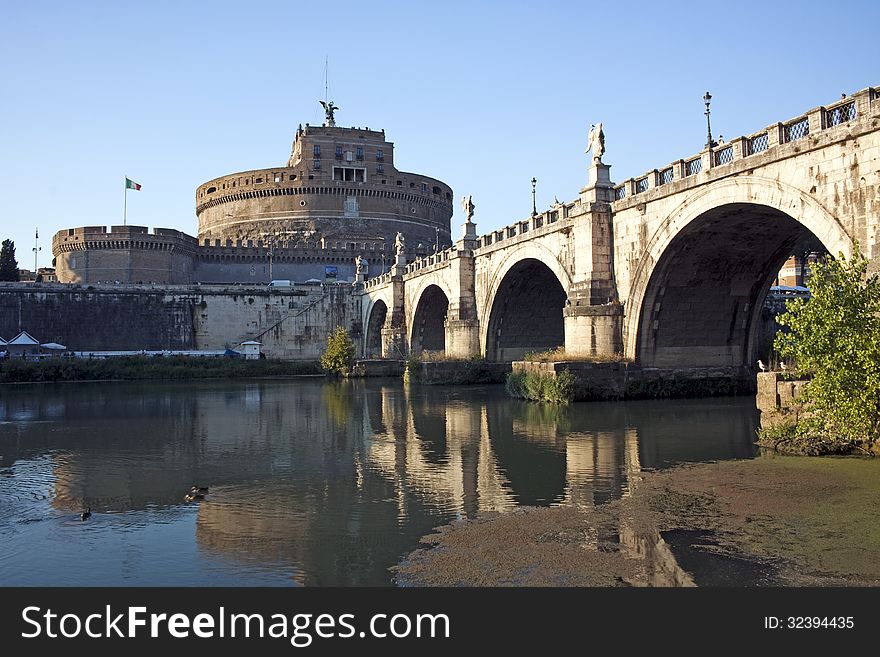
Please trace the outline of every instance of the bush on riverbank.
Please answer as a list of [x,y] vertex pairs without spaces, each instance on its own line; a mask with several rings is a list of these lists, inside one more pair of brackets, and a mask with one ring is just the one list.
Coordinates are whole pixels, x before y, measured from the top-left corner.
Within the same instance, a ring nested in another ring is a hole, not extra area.
[[532,372],[515,371],[508,375],[506,383],[506,390],[511,396],[535,401],[542,401],[565,404],[573,400],[575,395],[575,377],[567,369],[554,375]]
[[354,360],[355,348],[353,341],[344,327],[338,326],[334,333],[328,336],[328,345],[326,350],[320,360],[321,367],[329,374],[344,376],[348,375],[351,371]]
[[312,374],[321,373],[315,361],[248,360],[229,358],[193,357],[175,356],[158,357],[150,356],[132,356],[101,359],[59,358],[35,362],[16,359],[0,360],[0,383],[42,382],[127,379],[131,380],[152,379],[232,378]]
[[867,274],[868,262],[856,244],[852,258],[848,262],[841,253],[837,260],[829,257],[815,265],[808,285],[812,294],[809,300],[796,299],[790,302],[778,322],[791,330],[777,334],[775,347],[780,356],[794,363],[797,376],[810,378],[801,397],[805,410],[794,422],[761,432],[761,444],[774,444],[779,448],[794,446],[809,454],[865,452],[873,453],[880,437],[880,276]]

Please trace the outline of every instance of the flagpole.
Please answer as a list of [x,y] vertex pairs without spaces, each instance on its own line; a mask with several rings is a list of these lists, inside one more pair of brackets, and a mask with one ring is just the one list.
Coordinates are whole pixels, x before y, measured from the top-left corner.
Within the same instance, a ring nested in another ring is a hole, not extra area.
[[127,187],[128,189],[127,182],[127,175],[124,182],[124,220],[123,224],[125,227],[127,220]]

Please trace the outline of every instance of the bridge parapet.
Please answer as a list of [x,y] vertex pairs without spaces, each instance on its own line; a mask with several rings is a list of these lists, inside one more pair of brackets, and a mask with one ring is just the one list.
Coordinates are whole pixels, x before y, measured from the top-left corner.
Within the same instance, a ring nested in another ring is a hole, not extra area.
[[[519,237],[531,232],[546,228],[572,216],[577,202],[565,205],[560,204],[555,208],[536,215],[528,219],[517,222],[491,232],[477,238],[477,250],[497,244],[504,241]],[[553,228],[554,229],[562,228],[562,224]],[[567,226],[567,222],[562,222]],[[535,236],[530,234],[530,238]]]
[[380,275],[369,279],[364,282],[364,289],[367,290],[378,288],[390,282],[392,278],[392,272],[386,272]]
[[449,260],[456,252],[456,248],[453,246],[437,253],[421,257],[406,265],[404,272],[404,276],[416,273],[423,273],[427,269],[435,269],[437,265],[445,266]]
[[880,115],[880,88],[869,87],[829,105],[815,108],[799,116],[780,123],[776,123],[750,135],[737,137],[729,142],[716,144],[688,158],[677,160],[659,169],[653,169],[637,177],[629,179],[613,187],[614,211],[620,210],[631,205],[682,190],[681,181],[705,182],[711,170],[729,166],[731,174],[737,167],[731,165],[761,153],[767,161],[788,156],[787,145],[814,137],[823,132],[837,127]]

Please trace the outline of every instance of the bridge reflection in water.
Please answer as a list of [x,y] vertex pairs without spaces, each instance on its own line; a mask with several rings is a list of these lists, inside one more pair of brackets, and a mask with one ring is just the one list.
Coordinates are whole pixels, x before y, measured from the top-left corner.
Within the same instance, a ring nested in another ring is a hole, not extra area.
[[[752,456],[756,415],[752,398],[542,406],[506,398],[501,387],[404,387],[396,382],[327,383],[317,380],[288,381],[121,384],[8,389],[0,402],[0,454],[7,477],[0,493],[0,528],[10,547],[10,556],[0,563],[0,582],[28,584],[234,584],[378,585],[391,583],[388,569],[435,527],[456,519],[523,506],[572,505],[586,508],[630,494],[643,468],[662,468],[676,463]],[[660,537],[639,536],[623,523],[612,540],[641,553],[666,554]],[[186,504],[182,497],[194,483],[211,486],[208,499],[200,504]],[[87,530],[69,520],[88,504],[94,513]],[[659,581],[686,583],[688,577],[678,572]]]

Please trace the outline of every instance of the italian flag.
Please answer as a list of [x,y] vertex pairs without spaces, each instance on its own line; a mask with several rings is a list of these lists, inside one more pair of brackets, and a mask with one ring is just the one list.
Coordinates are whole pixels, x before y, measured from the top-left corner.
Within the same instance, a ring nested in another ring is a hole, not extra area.
[[128,189],[140,190],[141,189],[141,185],[137,183],[134,182],[126,177],[125,180],[125,188]]

